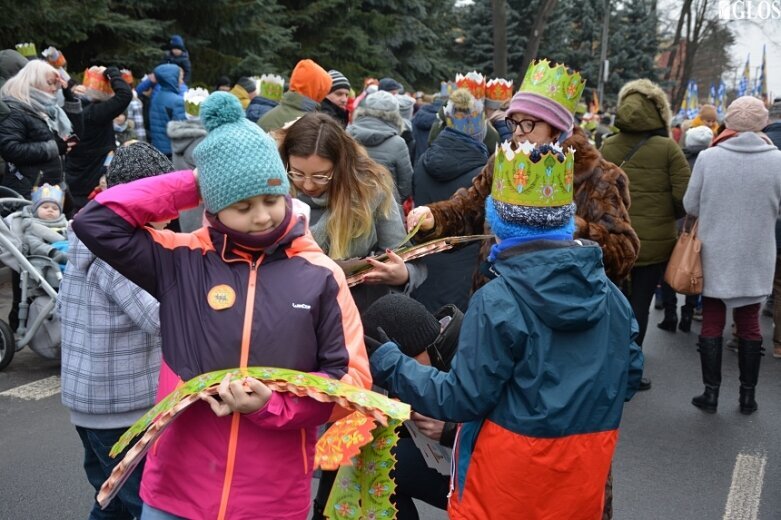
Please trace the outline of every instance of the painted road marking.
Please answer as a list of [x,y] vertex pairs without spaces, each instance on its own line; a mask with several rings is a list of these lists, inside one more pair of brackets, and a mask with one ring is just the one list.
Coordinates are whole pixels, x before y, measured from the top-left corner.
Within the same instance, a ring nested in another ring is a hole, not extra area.
[[60,377],[55,375],[7,390],[0,393],[0,397],[14,397],[26,400],[40,400],[59,393],[61,388]]
[[758,516],[766,462],[766,456],[762,454],[748,454],[740,453],[737,457],[732,477],[732,481],[726,504],[723,520],[757,520]]

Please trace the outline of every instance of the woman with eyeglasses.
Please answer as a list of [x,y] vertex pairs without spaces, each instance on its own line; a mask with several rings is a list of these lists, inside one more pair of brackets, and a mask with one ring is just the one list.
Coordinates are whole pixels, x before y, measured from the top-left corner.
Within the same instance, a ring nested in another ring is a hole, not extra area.
[[[280,154],[286,166],[295,196],[311,207],[310,228],[316,241],[328,256],[337,261],[345,261],[387,251],[400,246],[405,236],[403,221],[395,201],[393,180],[387,169],[371,159],[360,145],[347,134],[336,121],[324,114],[311,113],[305,115],[280,134]],[[414,263],[407,264],[396,254],[389,252],[389,260],[385,263],[369,260],[376,268],[365,275],[363,284],[353,288],[352,294],[359,309],[364,309],[375,300],[393,290],[409,293],[425,279],[425,269]]]
[[[520,89],[511,100],[505,121],[512,132],[514,144],[518,144],[528,141],[537,145],[559,143],[565,148],[575,148],[574,183],[574,200],[576,207],[574,238],[593,240],[601,246],[606,274],[614,283],[619,284],[627,277],[639,253],[639,239],[631,226],[628,210],[630,203],[627,175],[617,166],[604,160],[598,150],[591,145],[584,131],[574,124],[573,111],[561,105],[562,93],[576,83],[551,82],[545,85],[551,90],[542,89],[534,74],[541,72],[546,77],[575,79],[578,75],[569,69],[540,60],[531,63]],[[492,189],[495,156],[491,156],[482,171],[473,179],[471,187],[458,190],[450,199],[414,209],[407,217],[407,228],[414,227],[422,220],[421,230],[416,239],[429,240],[437,237],[483,233],[485,225],[485,202]],[[603,519],[612,519],[612,475],[606,483]],[[477,289],[487,281],[482,270],[475,275],[472,289]],[[568,105],[576,106],[581,91],[577,93]],[[482,259],[487,257],[489,245],[485,244],[482,251]],[[649,383],[640,389],[648,389]]]
[[[571,147],[575,149],[574,200],[577,206],[575,238],[586,238],[599,243],[602,248],[606,273],[614,283],[619,284],[627,277],[638,255],[639,239],[630,224],[628,209],[630,204],[627,176],[618,166],[603,159],[599,151],[591,145],[584,131],[574,124],[574,115],[556,100],[531,89],[526,80],[511,101],[505,121],[516,145],[527,141],[540,145],[559,142],[564,149]],[[474,178],[470,187],[458,191],[448,200],[415,208],[407,217],[407,227],[412,228],[422,219],[421,231],[416,238],[422,241],[444,236],[478,234],[484,231],[485,199],[490,194],[493,176],[494,158],[492,155],[482,171]],[[530,71],[546,61],[543,61],[530,64]]]
[[[60,185],[63,181],[63,156],[70,151],[77,142],[74,132],[74,121],[77,129],[81,127],[80,114],[82,105],[72,94],[56,69],[43,60],[31,60],[18,73],[7,81],[0,90],[0,97],[7,105],[9,113],[0,123],[0,153],[7,164],[3,176],[2,185],[12,189],[29,200],[33,187],[43,184]],[[56,93],[62,88],[66,97],[65,111],[57,105]]]

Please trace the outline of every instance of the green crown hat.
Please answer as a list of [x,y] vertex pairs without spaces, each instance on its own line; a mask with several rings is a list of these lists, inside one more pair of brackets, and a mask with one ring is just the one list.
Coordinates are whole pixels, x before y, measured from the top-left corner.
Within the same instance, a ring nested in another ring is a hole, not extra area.
[[507,141],[496,149],[491,197],[500,205],[508,205],[532,207],[560,207],[572,204],[573,200],[574,165],[574,148],[564,150],[557,145],[543,145],[538,147],[527,141],[514,148],[511,142]]
[[200,87],[188,89],[184,94],[185,112],[190,115],[195,117],[199,116],[200,108],[201,103],[209,96],[209,92],[205,89]]
[[284,78],[278,75],[268,74],[262,74],[258,82],[258,87],[261,97],[275,101],[281,100],[284,88]]
[[29,59],[37,57],[37,52],[36,47],[34,43],[28,43],[19,43],[15,45],[16,51],[24,57]]
[[576,107],[584,89],[586,83],[578,72],[572,70],[561,64],[553,64],[546,59],[533,61],[528,68],[519,91],[536,94],[551,99],[562,106],[571,113],[575,113]]

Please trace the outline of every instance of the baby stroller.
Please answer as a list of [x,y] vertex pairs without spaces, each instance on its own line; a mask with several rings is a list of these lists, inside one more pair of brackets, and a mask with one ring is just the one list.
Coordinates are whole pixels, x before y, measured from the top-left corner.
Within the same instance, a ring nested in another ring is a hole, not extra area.
[[59,265],[51,258],[39,256],[25,256],[20,239],[11,230],[5,221],[5,217],[31,203],[12,190],[0,185],[0,262],[19,274],[21,294],[18,313],[19,325],[15,333],[6,321],[0,320],[0,371],[9,365],[16,352],[28,345],[34,352],[47,359],[60,359],[60,324],[55,312],[57,292],[53,284],[57,287],[61,276]]

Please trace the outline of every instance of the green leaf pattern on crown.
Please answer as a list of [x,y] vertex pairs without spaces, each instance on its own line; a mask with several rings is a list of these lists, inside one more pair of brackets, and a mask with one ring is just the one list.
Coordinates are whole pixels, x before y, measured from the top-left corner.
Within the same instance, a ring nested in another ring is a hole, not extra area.
[[533,207],[555,207],[564,206],[573,202],[574,160],[574,149],[562,150],[558,145],[547,145],[541,149],[527,141],[515,148],[508,140],[496,149],[492,190],[491,194],[494,200],[515,205]]
[[578,72],[569,69],[561,64],[553,64],[546,59],[532,62],[527,71],[519,91],[537,94],[548,98],[560,104],[571,113],[573,113],[584,89],[586,83]]
[[262,74],[258,81],[260,94],[260,96],[275,101],[279,101],[283,95],[284,85],[284,80],[281,76],[270,74]]

